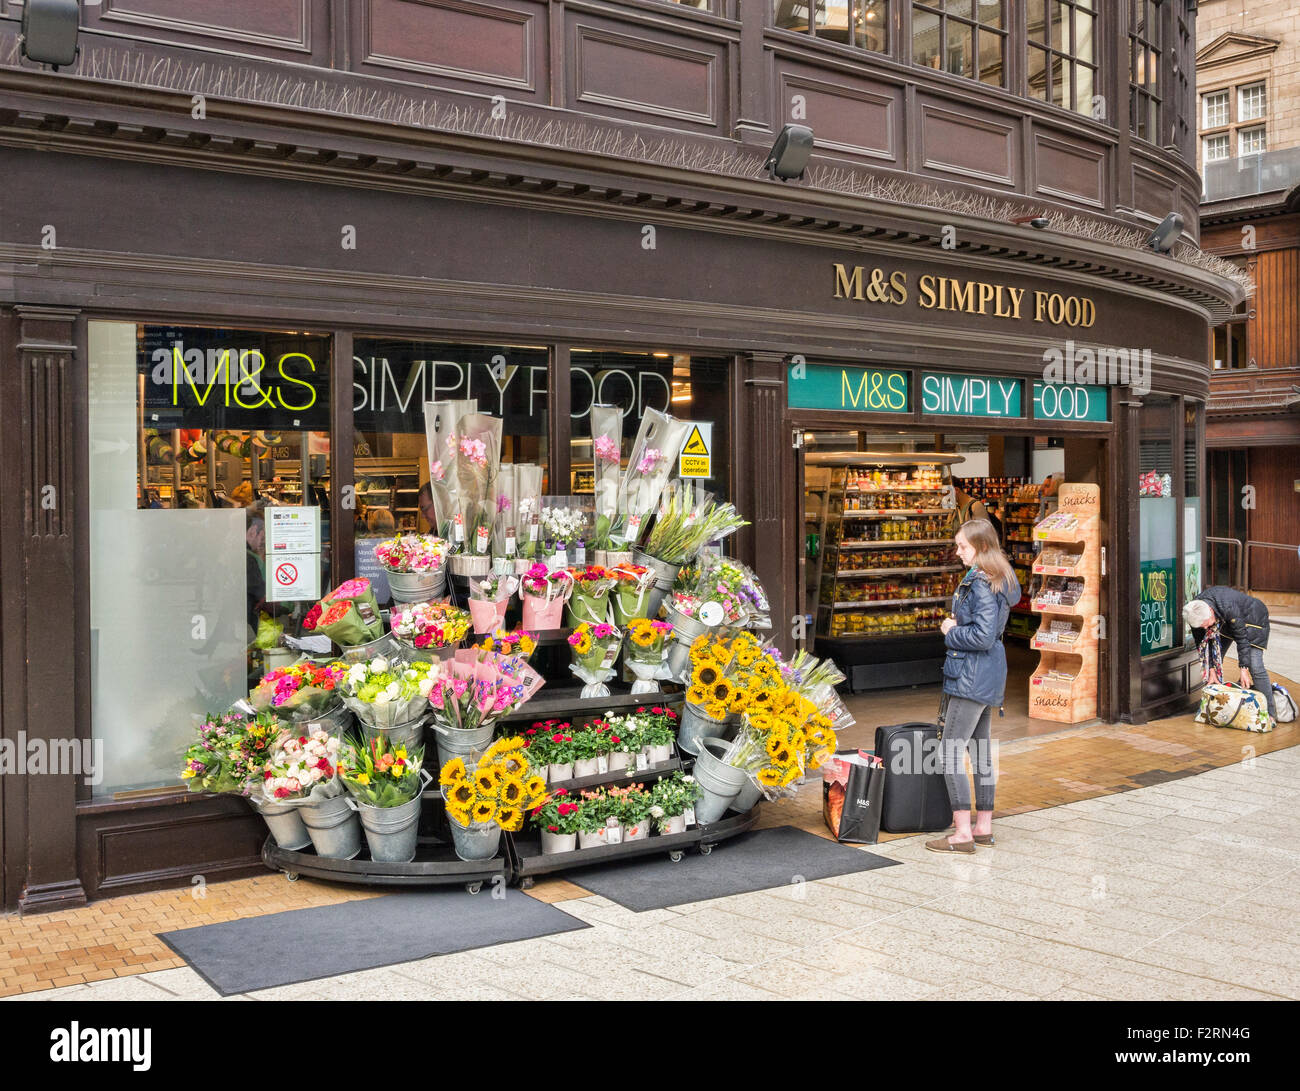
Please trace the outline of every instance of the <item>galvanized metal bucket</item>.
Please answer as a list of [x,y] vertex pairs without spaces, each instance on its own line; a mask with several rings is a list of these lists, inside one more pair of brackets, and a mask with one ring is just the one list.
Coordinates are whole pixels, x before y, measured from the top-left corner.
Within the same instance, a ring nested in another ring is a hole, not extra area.
[[734,735],[735,727],[730,716],[720,720],[713,719],[689,702],[684,702],[678,727],[677,742],[679,749],[691,754],[699,754],[702,740],[708,736],[727,739]]
[[491,745],[494,729],[492,724],[472,730],[449,728],[434,721],[430,725],[436,734],[436,745],[440,768],[455,757],[463,758],[467,769],[472,769],[482,755]]
[[377,656],[392,657],[400,652],[401,646],[397,639],[390,633],[386,633],[373,640],[359,645],[343,646],[339,658],[343,661],[350,664],[366,662]]
[[350,798],[344,794],[313,804],[304,804],[298,808],[318,857],[334,859],[352,859],[361,851],[361,827],[357,814],[352,808]]
[[720,758],[730,745],[728,740],[715,737],[702,738],[700,749],[694,765],[693,774],[703,793],[695,805],[696,818],[701,825],[715,822],[721,818],[741,790],[747,777],[745,771],[726,764]]
[[359,816],[371,857],[375,862],[411,862],[416,855],[423,788],[433,779],[427,770],[421,769],[420,776],[422,784],[420,793],[407,803],[392,807],[376,807],[355,799],[349,800]]
[[433,663],[453,659],[458,645],[449,645],[430,647],[421,649],[402,641],[398,640],[401,658],[407,662],[420,662]]
[[279,848],[286,850],[299,850],[311,844],[311,838],[297,806],[281,804],[261,799],[256,796],[250,796],[249,801],[254,810],[262,817]]
[[453,575],[476,578],[488,575],[491,570],[492,562],[490,555],[483,555],[459,553],[451,555],[448,559],[449,568]]
[[644,616],[652,618],[657,615],[665,597],[670,590],[681,566],[670,562],[666,562],[652,556],[639,549],[632,549],[634,563],[651,569],[656,575],[655,585],[647,592]]
[[376,728],[362,723],[361,728],[367,744],[373,739],[384,739],[392,747],[404,746],[409,750],[422,744],[424,739],[424,726],[427,716],[420,716],[410,721],[387,728]]
[[402,573],[386,570],[386,574],[392,599],[396,602],[421,602],[443,597],[446,592],[446,571],[442,566],[430,572]]
[[289,715],[288,719],[300,730],[310,730],[317,726],[331,734],[341,738],[351,726],[353,721],[353,714],[340,700],[321,712],[299,716]]
[[461,825],[449,817],[448,822],[451,831],[454,851],[459,858],[466,861],[488,861],[497,855],[502,831],[500,826],[495,822],[483,823],[472,823],[467,827]]
[[752,775],[747,773],[746,780],[739,792],[731,804],[731,809],[741,813],[746,813],[759,803],[762,798],[762,790]]

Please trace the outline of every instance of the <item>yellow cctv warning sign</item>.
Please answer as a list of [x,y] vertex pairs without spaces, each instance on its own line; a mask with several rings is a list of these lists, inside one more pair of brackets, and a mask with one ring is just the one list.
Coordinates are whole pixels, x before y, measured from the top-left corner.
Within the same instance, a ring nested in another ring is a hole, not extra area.
[[695,423],[679,458],[679,478],[711,478],[712,422]]

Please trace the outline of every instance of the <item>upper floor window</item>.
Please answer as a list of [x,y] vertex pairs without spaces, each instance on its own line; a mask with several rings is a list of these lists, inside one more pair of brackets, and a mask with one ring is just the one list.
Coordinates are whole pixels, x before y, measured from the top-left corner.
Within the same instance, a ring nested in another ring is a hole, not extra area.
[[1006,22],[1003,0],[928,0],[912,4],[912,59],[914,63],[997,86],[1005,86]]
[[1210,162],[1227,159],[1230,155],[1230,138],[1228,133],[1205,137],[1203,143],[1204,162]]
[[1081,113],[1093,115],[1097,65],[1095,41],[1096,0],[1029,0],[1027,8],[1028,60],[1028,89],[1032,97]]
[[1226,90],[1206,94],[1202,98],[1202,129],[1210,129],[1225,126],[1229,123],[1230,93]]
[[888,46],[889,0],[773,0],[774,25],[779,28],[809,34],[825,40],[878,52],[887,52]]
[[1238,156],[1261,154],[1266,151],[1266,143],[1265,128],[1261,126],[1250,128],[1244,128],[1238,131]]
[[1266,85],[1262,82],[1238,88],[1238,121],[1258,120],[1266,115]]
[[1161,95],[1159,75],[1163,48],[1161,0],[1132,0],[1129,37],[1130,51],[1130,125],[1134,135],[1158,144],[1161,130]]

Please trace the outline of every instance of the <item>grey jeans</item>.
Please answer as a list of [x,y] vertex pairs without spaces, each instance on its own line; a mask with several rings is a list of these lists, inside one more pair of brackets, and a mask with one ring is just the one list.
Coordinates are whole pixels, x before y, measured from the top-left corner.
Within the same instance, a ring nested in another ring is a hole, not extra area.
[[1245,659],[1239,659],[1239,666],[1248,670],[1252,679],[1252,689],[1259,692],[1266,700],[1267,710],[1270,716],[1276,719],[1276,710],[1271,680],[1265,668],[1263,658],[1263,650],[1252,645],[1248,647]]
[[950,697],[944,722],[942,744],[943,772],[953,812],[969,811],[971,806],[970,787],[965,769],[964,756],[969,745],[975,780],[975,802],[977,811],[992,811],[994,807],[995,779],[991,745],[991,708],[968,698]]

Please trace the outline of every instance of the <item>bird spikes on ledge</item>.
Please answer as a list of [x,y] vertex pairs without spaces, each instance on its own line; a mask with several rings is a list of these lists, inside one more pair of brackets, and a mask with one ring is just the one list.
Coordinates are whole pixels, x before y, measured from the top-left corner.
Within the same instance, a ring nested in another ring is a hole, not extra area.
[[[351,87],[232,64],[208,63],[192,64],[175,59],[153,58],[129,49],[93,44],[83,46],[78,64],[67,72],[91,80],[368,119],[388,124],[581,152],[719,176],[753,179],[764,178],[764,154],[664,138],[652,140],[614,128],[570,120],[519,115],[493,119],[491,109],[445,103],[401,91]],[[1012,200],[946,189],[916,181],[878,176],[842,167],[811,166],[805,176],[807,187],[909,207],[920,207],[1004,224],[1016,217],[1041,213]],[[1146,232],[1097,217],[1048,211],[1049,228],[1073,238],[1085,238],[1124,248],[1146,250]],[[1234,281],[1252,291],[1251,277],[1229,262],[1182,243],[1171,255],[1177,260]],[[19,43],[15,37],[0,54],[0,67],[21,68]]]

